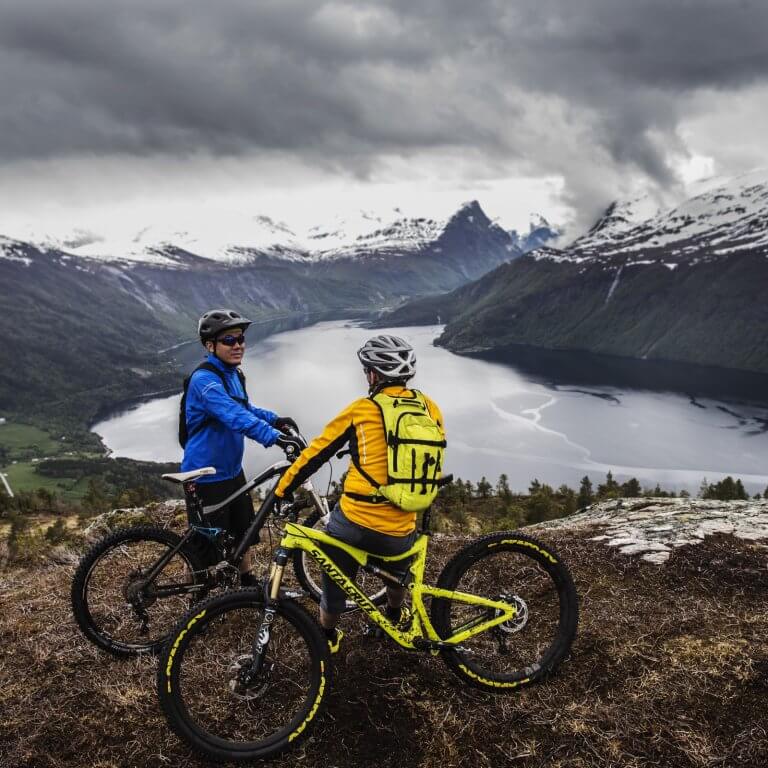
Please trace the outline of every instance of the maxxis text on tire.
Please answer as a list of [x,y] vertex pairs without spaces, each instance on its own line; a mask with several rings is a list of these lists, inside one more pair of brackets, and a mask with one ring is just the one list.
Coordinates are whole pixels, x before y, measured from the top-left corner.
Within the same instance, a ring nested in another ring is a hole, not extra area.
[[[504,693],[540,680],[555,669],[566,657],[575,638],[578,621],[578,598],[570,572],[557,553],[548,545],[528,535],[510,530],[487,535],[465,546],[446,565],[437,582],[439,588],[477,594],[494,600],[502,599],[519,605],[519,618],[465,641],[466,651],[447,649],[441,652],[444,661],[464,682],[487,691]],[[430,617],[440,637],[447,638],[460,626],[475,619],[481,610],[449,599],[434,598]],[[501,649],[494,655],[494,644]]]

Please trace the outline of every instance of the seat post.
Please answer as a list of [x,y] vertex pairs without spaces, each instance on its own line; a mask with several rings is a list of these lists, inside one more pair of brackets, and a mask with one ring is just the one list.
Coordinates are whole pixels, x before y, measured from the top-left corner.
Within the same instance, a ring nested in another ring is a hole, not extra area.
[[185,502],[190,523],[201,525],[203,524],[203,509],[202,502],[196,490],[197,486],[195,480],[191,480],[183,483],[183,489],[185,497]]

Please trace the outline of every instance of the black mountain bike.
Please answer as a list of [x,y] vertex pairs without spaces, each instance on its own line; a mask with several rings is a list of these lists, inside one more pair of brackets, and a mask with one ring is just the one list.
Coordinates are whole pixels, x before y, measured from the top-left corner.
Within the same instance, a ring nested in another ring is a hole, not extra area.
[[[281,522],[296,521],[304,509],[311,509],[302,525],[323,531],[329,515],[327,501],[316,492],[309,481],[304,484],[305,493],[293,503],[278,503],[271,488],[242,539],[238,543],[223,529],[212,525],[206,520],[239,496],[280,477],[296,457],[287,450],[285,460],[268,467],[219,504],[204,507],[197,493],[196,479],[216,472],[212,466],[182,473],[164,474],[163,478],[183,485],[190,528],[181,536],[163,527],[145,525],[118,529],[95,544],[82,558],[74,576],[71,592],[72,609],[76,621],[86,638],[102,649],[118,657],[127,657],[158,652],[181,614],[216,590],[240,587],[239,564],[249,548],[260,539],[260,533],[270,517]],[[298,551],[293,562],[299,589],[286,588],[286,594],[295,597],[308,596],[319,602],[321,590],[320,571]],[[377,581],[368,597],[377,604],[385,599],[385,590]],[[347,610],[357,609],[355,603],[348,601]]]

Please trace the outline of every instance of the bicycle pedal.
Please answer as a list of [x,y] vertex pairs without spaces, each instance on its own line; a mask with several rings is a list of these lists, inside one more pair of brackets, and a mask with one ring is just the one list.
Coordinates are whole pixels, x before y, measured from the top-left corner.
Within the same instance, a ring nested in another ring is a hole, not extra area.
[[362,636],[367,639],[380,639],[384,638],[386,633],[379,627],[375,625],[371,624],[365,624],[362,630]]

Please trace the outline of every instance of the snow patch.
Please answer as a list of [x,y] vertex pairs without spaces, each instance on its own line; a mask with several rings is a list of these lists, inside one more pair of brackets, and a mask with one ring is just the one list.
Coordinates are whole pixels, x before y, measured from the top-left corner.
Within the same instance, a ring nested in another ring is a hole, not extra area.
[[[567,250],[595,258],[600,258],[658,250],[691,253],[702,251],[706,254],[721,256],[745,250],[768,250],[768,171],[765,170],[741,176],[707,189],[674,208],[649,214],[649,200],[642,198],[612,205],[589,233],[573,242]],[[675,269],[668,263],[664,263],[670,269]]]
[[610,287],[604,303],[606,305],[609,301],[619,283],[623,267],[622,265],[617,271],[616,275]]

